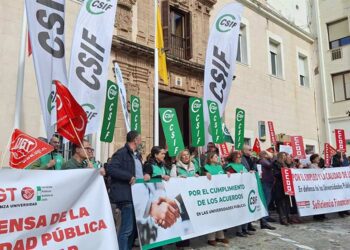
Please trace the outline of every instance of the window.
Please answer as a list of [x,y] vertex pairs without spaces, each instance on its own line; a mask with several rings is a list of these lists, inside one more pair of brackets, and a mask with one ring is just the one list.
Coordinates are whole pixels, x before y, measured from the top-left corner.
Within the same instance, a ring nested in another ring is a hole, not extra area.
[[276,41],[269,39],[269,51],[270,69],[270,74],[274,76],[281,77],[282,77],[282,65],[281,48],[281,44]]
[[244,138],[244,145],[248,145],[251,146],[251,139],[249,138]]
[[191,13],[179,9],[169,5],[169,1],[162,1],[162,20],[164,43],[165,49],[171,54],[182,59],[188,60],[192,58],[192,50],[191,27]]
[[246,27],[245,25],[241,23],[239,37],[238,36],[238,41],[237,54],[236,61],[246,64],[248,64],[247,47],[247,38]]
[[258,126],[259,140],[261,141],[265,141],[266,139],[266,128],[265,121],[260,121],[258,122]]
[[347,100],[350,100],[350,72],[346,72],[344,73],[336,74],[332,75],[333,86],[334,100],[335,102]]
[[332,49],[340,47],[345,45],[350,44],[350,34],[348,20],[347,18],[331,23],[327,24],[328,30],[329,41],[329,45],[330,49]]
[[304,86],[308,87],[309,85],[308,65],[308,61],[306,56],[302,54],[298,53],[298,61],[299,83],[302,86]]

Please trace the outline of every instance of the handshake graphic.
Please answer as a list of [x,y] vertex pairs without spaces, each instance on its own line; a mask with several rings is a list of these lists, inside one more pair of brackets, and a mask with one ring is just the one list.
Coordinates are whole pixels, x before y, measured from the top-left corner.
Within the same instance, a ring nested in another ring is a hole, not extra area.
[[181,212],[181,208],[183,204],[181,196],[177,196],[174,200],[164,197],[160,197],[151,204],[149,215],[153,218],[156,224],[165,229],[171,227],[177,220],[180,216],[182,216]]

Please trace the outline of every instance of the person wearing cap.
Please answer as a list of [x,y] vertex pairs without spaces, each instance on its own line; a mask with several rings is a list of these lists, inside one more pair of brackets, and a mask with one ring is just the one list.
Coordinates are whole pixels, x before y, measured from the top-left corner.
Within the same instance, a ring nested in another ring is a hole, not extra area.
[[[60,141],[58,137],[54,135],[51,139],[49,143],[50,145],[54,147],[53,151],[43,156],[30,165],[29,169],[42,170],[61,170],[62,166],[64,162],[64,159],[61,153],[59,153],[60,147]],[[46,142],[48,141],[44,138],[38,137],[42,140]]]

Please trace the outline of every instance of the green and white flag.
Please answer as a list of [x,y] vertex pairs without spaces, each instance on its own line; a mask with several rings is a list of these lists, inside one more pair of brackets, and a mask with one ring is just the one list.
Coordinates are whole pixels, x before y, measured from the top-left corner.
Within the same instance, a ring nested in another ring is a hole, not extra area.
[[203,102],[201,98],[199,98],[191,97],[189,102],[190,102],[189,108],[190,114],[191,126],[192,142],[192,146],[197,147],[204,146],[205,144],[204,122],[203,107]]
[[234,143],[233,139],[228,129],[224,123],[222,123],[222,125],[224,136],[224,141],[232,144]]
[[236,150],[240,150],[243,148],[244,142],[244,136],[245,118],[245,111],[242,109],[237,108],[236,110],[235,127],[235,148]]
[[217,103],[213,101],[208,100],[207,102],[208,106],[210,122],[210,130],[212,137],[212,142],[216,144],[220,144],[224,142],[224,139],[222,127],[222,120],[221,122],[219,107]]
[[108,80],[107,84],[107,88],[105,105],[103,122],[102,127],[101,133],[100,140],[104,142],[112,142],[114,133],[117,114],[118,98],[119,89],[117,85],[113,82]]
[[131,130],[137,131],[140,135],[141,133],[141,118],[140,111],[141,107],[140,106],[140,98],[136,96],[131,95]]
[[160,108],[159,111],[164,133],[168,147],[168,152],[171,157],[176,156],[179,152],[185,148],[184,145],[182,136],[177,117],[176,112],[174,108]]

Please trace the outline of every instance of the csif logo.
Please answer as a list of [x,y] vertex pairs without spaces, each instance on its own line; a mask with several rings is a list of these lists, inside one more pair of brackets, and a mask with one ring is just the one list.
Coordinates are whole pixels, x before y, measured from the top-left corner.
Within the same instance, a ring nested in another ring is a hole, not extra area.
[[95,15],[99,15],[104,13],[108,10],[112,8],[114,6],[111,4],[111,0],[87,0],[86,3],[86,8],[89,13]]
[[118,89],[116,85],[114,84],[110,86],[108,90],[107,95],[108,100],[112,101],[113,100],[115,99],[118,94]]
[[131,105],[132,111],[136,113],[140,107],[139,99],[138,98],[134,98]]
[[237,26],[236,18],[233,15],[229,14],[225,14],[218,18],[218,19],[216,23],[216,29],[220,32],[228,32],[232,30],[235,26]]
[[222,128],[224,133],[226,136],[230,136],[230,134],[226,126],[224,125],[226,124],[222,124]]
[[244,118],[244,111],[243,110],[239,110],[237,113],[237,117],[236,118],[238,122],[241,122]]
[[248,208],[251,213],[254,213],[257,207],[258,199],[257,195],[256,195],[254,190],[251,190],[248,196]]
[[194,113],[200,112],[199,111],[202,105],[200,100],[199,99],[195,99],[197,100],[194,100],[191,106],[191,111]]
[[211,114],[215,114],[218,109],[218,107],[216,103],[215,102],[211,102],[213,103],[210,103],[209,108],[209,110]]
[[174,116],[174,114],[172,110],[167,110],[163,113],[162,118],[165,123],[169,123],[173,121],[172,120]]
[[96,117],[98,113],[93,111],[96,109],[95,108],[95,106],[93,104],[87,103],[80,106],[85,110],[85,111],[87,115],[88,121],[90,121],[95,117]]

